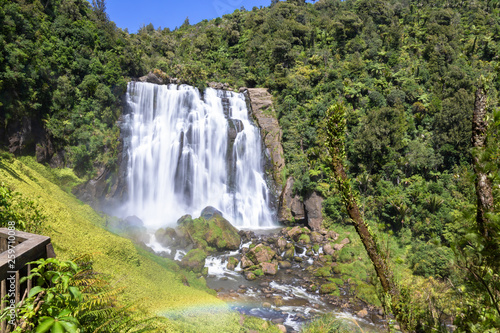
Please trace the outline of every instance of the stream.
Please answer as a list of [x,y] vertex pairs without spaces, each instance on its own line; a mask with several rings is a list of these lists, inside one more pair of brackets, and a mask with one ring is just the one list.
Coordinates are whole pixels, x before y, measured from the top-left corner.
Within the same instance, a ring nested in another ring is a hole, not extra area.
[[[353,302],[349,297],[347,288],[340,287],[340,297],[320,293],[309,288],[311,281],[320,279],[305,269],[313,264],[313,257],[307,256],[305,250],[298,250],[297,257],[302,258],[302,262],[292,261],[290,268],[279,268],[276,275],[264,275],[252,281],[247,280],[242,273],[241,262],[233,270],[227,269],[228,257],[234,257],[239,258],[244,250],[250,246],[251,242],[246,242],[241,245],[239,250],[226,252],[207,257],[205,265],[208,269],[207,286],[217,292],[217,297],[228,303],[231,308],[243,314],[262,318],[285,326],[288,332],[299,332],[303,325],[318,315],[329,313],[334,314],[337,318],[356,323],[364,332],[386,332],[385,321],[381,313],[360,302]],[[162,246],[156,242],[153,237],[148,246],[161,255],[180,261],[186,252],[182,250],[173,250]],[[264,229],[252,230],[258,238],[279,233],[280,229]],[[362,316],[358,315],[361,310]]]

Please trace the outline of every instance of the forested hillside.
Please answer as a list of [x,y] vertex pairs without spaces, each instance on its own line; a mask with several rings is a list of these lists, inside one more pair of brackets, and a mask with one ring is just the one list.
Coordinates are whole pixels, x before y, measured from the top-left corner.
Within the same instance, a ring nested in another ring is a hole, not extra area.
[[[81,176],[91,177],[97,167],[115,168],[119,143],[119,129],[117,125],[127,81],[153,71],[160,76],[175,78],[201,88],[211,81],[226,83],[233,87],[268,87],[275,98],[277,117],[282,128],[286,167],[283,178],[294,177],[294,191],[303,197],[315,190],[326,198],[323,206],[327,225],[350,223],[332,178],[331,160],[324,146],[326,138],[326,111],[333,104],[343,102],[347,107],[346,158],[349,176],[356,191],[363,216],[382,239],[391,239],[396,250],[385,249],[400,277],[410,327],[424,331],[443,328],[441,323],[453,321],[459,332],[496,332],[500,324],[499,231],[499,186],[500,144],[498,134],[500,115],[498,110],[500,35],[500,6],[498,1],[318,0],[313,4],[300,0],[272,1],[269,8],[243,8],[221,18],[192,25],[187,22],[173,31],[146,25],[135,35],[121,30],[107,17],[104,0],[90,4],[84,0],[0,0],[0,139],[5,149],[18,155],[29,154],[52,166],[70,166]],[[492,223],[491,233],[486,237],[478,231],[476,224],[475,174],[472,165],[474,155],[483,162],[482,167],[493,184],[494,205],[488,216]],[[486,88],[489,128],[486,148],[473,150],[471,142],[475,94],[478,84]]]

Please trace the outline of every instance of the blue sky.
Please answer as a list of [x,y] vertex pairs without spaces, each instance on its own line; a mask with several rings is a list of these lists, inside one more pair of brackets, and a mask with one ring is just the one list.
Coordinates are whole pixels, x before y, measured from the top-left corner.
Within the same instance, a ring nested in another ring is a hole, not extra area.
[[139,28],[150,23],[156,28],[160,27],[173,29],[183,24],[184,20],[188,17],[191,24],[195,24],[205,19],[212,19],[234,11],[244,6],[247,10],[251,10],[254,6],[258,7],[262,6],[265,7],[270,5],[271,0],[181,0],[174,1],[170,0],[106,0],[106,10],[110,19],[115,22],[117,26],[123,29],[128,28],[130,33],[136,33]]

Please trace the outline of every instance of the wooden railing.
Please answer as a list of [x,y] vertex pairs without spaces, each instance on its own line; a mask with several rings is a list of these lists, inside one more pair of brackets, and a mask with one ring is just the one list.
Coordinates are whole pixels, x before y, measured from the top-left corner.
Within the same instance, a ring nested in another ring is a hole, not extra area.
[[[2,311],[7,307],[12,307],[26,297],[32,286],[32,281],[28,280],[21,284],[20,281],[21,277],[28,276],[31,272],[31,264],[27,263],[43,258],[47,258],[56,257],[49,237],[18,231],[13,228],[0,228],[0,294],[2,302],[0,307]],[[9,331],[10,325],[7,325],[8,320],[1,322],[1,333],[5,333]],[[8,295],[8,303],[3,300]]]

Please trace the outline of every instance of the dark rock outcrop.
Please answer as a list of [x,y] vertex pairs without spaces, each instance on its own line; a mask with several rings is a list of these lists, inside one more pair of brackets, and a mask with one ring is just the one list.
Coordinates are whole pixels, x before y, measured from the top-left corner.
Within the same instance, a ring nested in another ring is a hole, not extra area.
[[283,187],[281,176],[285,163],[283,150],[281,142],[282,136],[282,132],[275,114],[273,105],[272,96],[266,88],[249,88],[247,90],[251,105],[252,113],[261,131],[261,135],[265,145],[268,150],[271,159],[273,174],[273,178],[277,187],[278,196],[280,195]]
[[127,157],[123,150],[123,141],[119,142],[117,154],[117,169],[113,170],[103,166],[96,166],[97,173],[96,177],[74,188],[73,193],[81,200],[89,205],[96,210],[103,211],[107,213],[113,213],[113,209],[117,207],[127,197],[127,185],[126,181],[127,169]]
[[308,196],[304,202],[304,204],[307,214],[307,222],[309,227],[314,231],[318,231],[321,229],[321,225],[323,221],[322,212],[322,202],[325,200],[315,192],[313,192]]
[[286,223],[292,221],[299,223],[304,223],[306,219],[306,214],[304,205],[300,199],[299,195],[293,195],[293,178],[289,177],[287,180],[279,199],[278,220],[282,223]]

